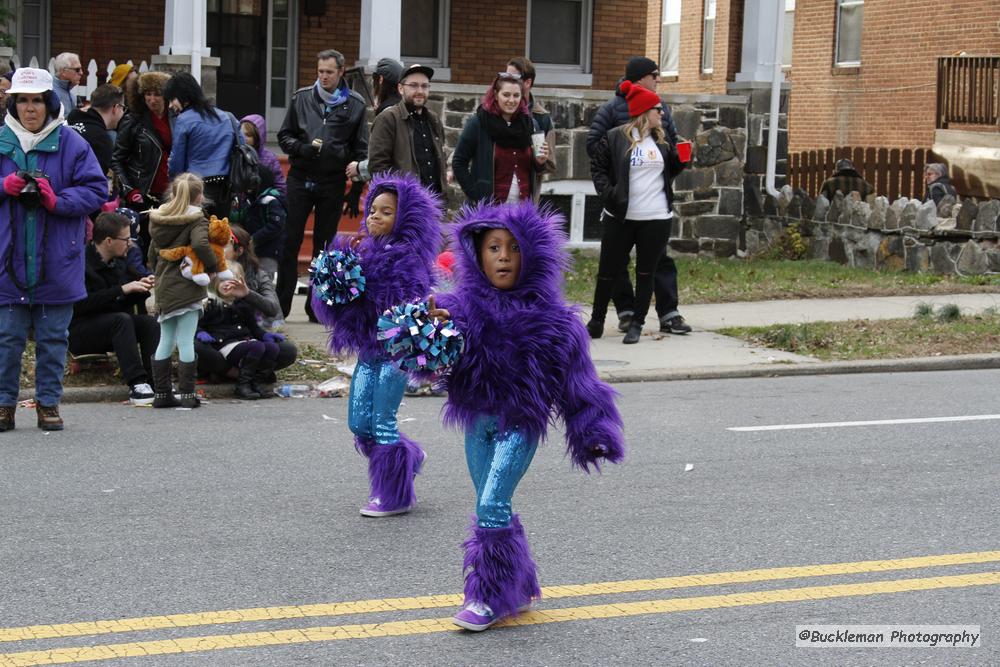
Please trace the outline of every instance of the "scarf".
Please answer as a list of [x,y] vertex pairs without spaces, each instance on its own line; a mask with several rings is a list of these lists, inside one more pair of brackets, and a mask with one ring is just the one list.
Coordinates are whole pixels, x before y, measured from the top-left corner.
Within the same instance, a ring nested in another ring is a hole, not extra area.
[[37,132],[33,133],[24,128],[14,116],[9,114],[5,120],[6,126],[10,128],[19,141],[25,156],[54,131],[58,127],[63,124],[63,115],[60,111],[60,114]]
[[340,84],[332,93],[325,90],[318,79],[314,85],[314,89],[320,99],[326,106],[331,107],[338,105],[348,98],[350,93],[346,81],[341,80]]
[[480,122],[493,142],[501,147],[510,149],[519,148],[526,148],[531,145],[531,136],[533,128],[530,116],[519,113],[515,114],[509,124],[502,116],[489,113],[480,105],[476,113]]

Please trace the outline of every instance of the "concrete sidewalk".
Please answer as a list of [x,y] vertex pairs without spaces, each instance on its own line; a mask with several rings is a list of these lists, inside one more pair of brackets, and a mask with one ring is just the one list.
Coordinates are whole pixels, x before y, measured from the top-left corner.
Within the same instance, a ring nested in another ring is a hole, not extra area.
[[[989,308],[1000,308],[1000,294],[966,294],[959,295],[880,297],[849,299],[798,299],[735,303],[686,305],[680,309],[694,332],[683,336],[660,334],[653,326],[655,315],[647,317],[646,330],[638,345],[624,345],[612,312],[608,317],[608,326],[602,338],[591,341],[591,354],[601,378],[613,382],[875,372],[896,372],[988,368],[1000,368],[1000,354],[989,354],[851,362],[821,362],[814,358],[750,345],[740,340],[718,334],[715,330],[726,327],[863,319],[911,318],[918,303],[958,305],[965,314],[977,313]],[[321,325],[309,323],[304,312],[305,296],[297,295],[283,332],[300,345],[309,344],[325,350],[328,335]],[[127,397],[126,387],[67,387],[64,402],[123,400]],[[232,385],[198,385],[209,396],[228,398],[232,396]],[[584,309],[584,319],[590,316]]]
[[[1000,355],[976,355],[868,362],[821,362],[814,358],[750,345],[740,340],[715,333],[716,329],[737,326],[763,326],[772,324],[861,319],[911,318],[918,303],[959,305],[963,313],[977,313],[989,308],[1000,308],[1000,293],[932,296],[878,297],[854,299],[805,299],[734,303],[686,305],[681,310],[694,332],[683,336],[659,334],[653,327],[655,316],[647,317],[646,330],[638,345],[624,345],[613,315],[609,314],[605,336],[591,341],[591,355],[602,378],[614,381],[794,374],[936,369],[943,368],[996,367],[1000,362]],[[308,323],[304,314],[304,297],[297,297],[285,330],[294,340],[324,347],[327,337],[321,326]]]

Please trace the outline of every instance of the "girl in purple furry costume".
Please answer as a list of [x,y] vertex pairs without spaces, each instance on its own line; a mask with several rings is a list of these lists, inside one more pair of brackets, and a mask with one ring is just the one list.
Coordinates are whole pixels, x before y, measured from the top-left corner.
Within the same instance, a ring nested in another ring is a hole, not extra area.
[[566,424],[568,450],[573,463],[587,472],[602,459],[619,463],[624,455],[622,423],[611,388],[599,380],[589,355],[589,338],[577,310],[564,302],[561,289],[562,275],[568,261],[560,216],[527,202],[512,206],[482,206],[462,211],[456,223],[454,243],[457,271],[455,292],[438,296],[438,317],[451,317],[465,338],[465,350],[444,380],[448,389],[445,423],[464,427],[467,464],[477,493],[476,520],[464,545],[465,605],[453,620],[463,628],[480,631],[528,606],[541,592],[523,527],[511,507],[512,496],[545,433],[553,410]]
[[360,297],[345,304],[327,305],[314,290],[312,305],[319,320],[330,329],[330,349],[333,353],[356,352],[358,359],[350,386],[348,424],[354,434],[356,449],[367,458],[371,491],[369,501],[360,511],[363,516],[378,517],[406,513],[414,504],[413,478],[420,470],[425,454],[418,444],[398,431],[396,414],[404,392],[406,377],[389,359],[376,336],[378,318],[388,308],[420,298],[427,294],[432,284],[432,270],[441,239],[441,207],[438,199],[422,187],[418,179],[410,175],[380,174],[372,180],[365,203],[365,216],[359,236],[349,241],[337,240],[334,244],[341,249],[351,246],[359,256],[366,282]]

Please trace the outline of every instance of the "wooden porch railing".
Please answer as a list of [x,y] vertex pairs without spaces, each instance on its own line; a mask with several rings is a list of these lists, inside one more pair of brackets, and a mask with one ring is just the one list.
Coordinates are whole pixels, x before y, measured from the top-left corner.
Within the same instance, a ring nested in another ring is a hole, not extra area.
[[952,124],[983,125],[997,127],[1000,123],[1000,56],[956,56],[938,58],[936,124],[937,129],[946,129]]
[[929,150],[921,148],[915,149],[895,149],[868,147],[839,147],[834,149],[807,151],[790,154],[789,159],[789,175],[792,188],[801,188],[814,198],[818,195],[824,181],[833,174],[836,161],[845,158],[851,159],[859,173],[874,186],[876,194],[888,197],[891,202],[902,196],[922,198],[924,194],[923,170],[926,163],[938,161]]

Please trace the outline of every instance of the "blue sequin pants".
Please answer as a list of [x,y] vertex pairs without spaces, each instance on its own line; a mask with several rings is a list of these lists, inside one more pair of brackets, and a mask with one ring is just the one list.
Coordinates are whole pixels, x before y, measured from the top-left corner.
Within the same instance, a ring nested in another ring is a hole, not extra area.
[[359,438],[372,440],[378,445],[394,445],[400,440],[397,422],[397,412],[403,396],[406,382],[406,375],[387,359],[376,358],[357,362],[350,386],[348,417],[348,428]]
[[512,497],[517,485],[529,467],[538,445],[538,438],[528,438],[518,427],[500,432],[496,416],[480,416],[466,432],[465,443],[467,464],[477,495],[476,513],[478,526],[482,528],[502,528],[510,525],[512,517]]

